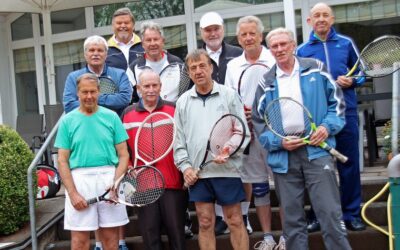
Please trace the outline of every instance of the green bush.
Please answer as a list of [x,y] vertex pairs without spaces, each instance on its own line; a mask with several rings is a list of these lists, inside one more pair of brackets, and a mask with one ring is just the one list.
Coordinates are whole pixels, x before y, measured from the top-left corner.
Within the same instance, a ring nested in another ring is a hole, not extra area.
[[[6,235],[16,232],[25,222],[29,221],[29,207],[27,181],[27,169],[33,158],[33,154],[24,140],[20,137],[16,131],[4,125],[0,125],[0,235]],[[35,189],[33,193],[37,193]]]

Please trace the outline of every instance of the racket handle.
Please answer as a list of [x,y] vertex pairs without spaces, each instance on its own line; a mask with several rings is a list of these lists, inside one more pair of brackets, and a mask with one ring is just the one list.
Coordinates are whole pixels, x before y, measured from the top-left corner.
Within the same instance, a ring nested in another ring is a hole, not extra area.
[[342,154],[335,149],[333,148],[332,147],[329,151],[330,154],[332,155],[338,160],[342,163],[346,163],[348,161],[348,157]]
[[99,197],[95,197],[97,198],[93,198],[85,201],[88,203],[86,204],[90,205],[95,203],[99,201],[100,201]]

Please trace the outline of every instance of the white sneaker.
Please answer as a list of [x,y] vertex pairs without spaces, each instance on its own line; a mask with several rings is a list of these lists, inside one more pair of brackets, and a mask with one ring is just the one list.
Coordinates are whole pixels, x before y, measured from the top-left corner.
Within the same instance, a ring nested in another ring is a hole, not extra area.
[[276,246],[276,242],[272,239],[267,239],[269,240],[263,240],[258,242],[254,245],[254,249],[257,250],[274,250]]
[[283,236],[281,236],[278,244],[275,249],[276,250],[286,250],[285,240]]
[[252,234],[253,230],[250,224],[248,217],[248,215],[243,215],[243,220],[248,233],[248,234]]

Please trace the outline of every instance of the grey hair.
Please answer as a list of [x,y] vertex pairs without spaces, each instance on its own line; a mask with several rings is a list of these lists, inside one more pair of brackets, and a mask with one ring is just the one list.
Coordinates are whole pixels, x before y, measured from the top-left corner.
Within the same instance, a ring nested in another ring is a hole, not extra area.
[[108,45],[106,40],[102,37],[97,35],[92,35],[94,36],[89,36],[89,37],[85,39],[84,44],[84,51],[86,52],[88,49],[89,45],[94,44],[99,44],[104,45],[106,51],[108,51]]
[[148,30],[153,30],[159,32],[162,38],[163,37],[164,39],[164,34],[163,29],[161,25],[155,22],[151,21],[146,21],[141,24],[140,33],[142,39],[143,39],[145,31]]
[[270,40],[272,36],[280,34],[286,34],[292,42],[295,42],[294,33],[290,30],[286,28],[280,27],[279,27],[272,30],[266,35],[265,39],[267,43],[268,47],[269,46]]
[[194,61],[199,61],[201,57],[201,55],[204,55],[207,59],[207,60],[210,65],[212,64],[211,59],[209,55],[206,50],[202,49],[196,49],[187,54],[187,55],[185,59],[185,63],[188,68],[189,64],[188,66],[189,62]]
[[245,16],[241,18],[238,21],[236,28],[236,35],[239,35],[240,29],[240,25],[244,23],[255,23],[257,27],[257,31],[262,34],[264,30],[264,27],[261,21],[258,17],[254,16]]
[[135,24],[135,19],[131,11],[128,7],[123,7],[118,9],[114,12],[112,18],[112,20],[113,22],[115,17],[127,15],[130,16],[132,22]]
[[77,88],[79,91],[79,87],[80,83],[84,80],[87,80],[91,82],[95,82],[98,89],[100,88],[100,84],[99,79],[95,74],[91,73],[85,73],[81,75],[77,78],[76,82],[77,80]]
[[161,84],[161,80],[160,79],[159,74],[152,69],[148,67],[145,68],[139,73],[138,78],[137,84],[140,85],[143,80],[143,78],[145,75],[152,74],[158,77],[159,81],[160,85]]

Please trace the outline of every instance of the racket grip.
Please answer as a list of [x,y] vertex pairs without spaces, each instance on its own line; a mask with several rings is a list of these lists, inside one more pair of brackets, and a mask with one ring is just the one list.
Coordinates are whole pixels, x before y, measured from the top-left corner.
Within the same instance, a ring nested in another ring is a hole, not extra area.
[[90,205],[95,203],[99,201],[98,197],[94,198],[91,199],[87,200],[86,201],[89,206]]
[[334,148],[330,148],[329,151],[331,155],[332,155],[338,160],[342,163],[346,163],[348,161],[348,157],[342,154],[335,149]]

